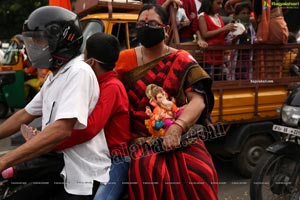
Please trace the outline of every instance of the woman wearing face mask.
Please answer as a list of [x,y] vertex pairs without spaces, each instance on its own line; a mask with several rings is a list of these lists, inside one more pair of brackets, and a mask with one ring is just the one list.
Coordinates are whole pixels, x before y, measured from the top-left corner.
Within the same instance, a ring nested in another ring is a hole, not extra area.
[[[209,116],[214,104],[213,94],[211,90],[212,81],[208,75],[188,52],[168,47],[164,42],[168,28],[168,15],[164,9],[157,5],[146,4],[140,11],[137,24],[137,35],[140,42],[141,46],[131,49],[122,51],[116,64],[116,70],[124,84],[129,97],[129,107],[131,119],[131,132],[136,138],[129,147],[129,153],[132,159],[131,165],[129,171],[129,193],[130,199],[206,199],[212,200],[217,199],[218,185],[217,186],[218,178],[210,155],[206,149],[202,140],[196,138],[193,142],[184,145],[180,145],[181,135],[184,133],[197,122],[206,125],[209,123]],[[163,88],[170,96],[174,97],[178,106],[186,105],[180,117],[173,122],[167,130],[162,142],[163,150],[157,146],[150,146],[144,143],[151,134],[148,131],[144,122],[148,117],[145,111],[145,107],[149,106],[149,101],[145,93],[145,89],[150,83],[155,84]]]

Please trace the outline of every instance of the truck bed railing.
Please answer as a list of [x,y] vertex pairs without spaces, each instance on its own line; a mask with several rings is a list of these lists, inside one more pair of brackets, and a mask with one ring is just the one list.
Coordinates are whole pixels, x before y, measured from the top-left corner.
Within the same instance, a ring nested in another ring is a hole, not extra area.
[[189,43],[183,43],[171,45],[179,49],[183,49],[191,53],[203,68],[209,71],[206,61],[206,54],[208,53],[216,60],[222,58],[222,64],[214,66],[211,76],[214,79],[213,84],[213,90],[215,98],[215,104],[212,113],[213,122],[219,122],[227,124],[266,120],[278,119],[279,116],[275,109],[281,106],[285,99],[289,90],[290,89],[299,85],[300,81],[299,71],[300,63],[299,53],[300,51],[300,44],[272,45],[263,45],[259,44],[249,45],[218,45],[210,46],[206,49],[200,49],[194,41]]
[[[300,60],[299,56],[300,48],[300,44],[272,45],[252,44],[254,45],[212,45],[205,49],[200,49],[195,42],[191,42],[187,43],[181,43],[173,45],[177,48],[186,50],[192,54],[199,63],[211,76],[215,82],[220,81],[227,81],[239,80],[244,86],[245,82],[276,83],[276,79],[280,79],[297,77],[296,80],[298,80],[297,73],[295,67],[300,67]],[[206,59],[210,59],[217,62],[212,69],[210,69]],[[207,54],[211,55],[208,58]],[[237,81],[233,84],[237,84]]]
[[[221,80],[222,84],[235,84],[245,85],[245,82],[259,82],[263,83],[272,82],[276,83],[278,79],[294,78],[297,73],[295,66],[300,67],[299,60],[300,44],[272,45],[257,44],[229,45],[210,45],[205,49],[200,49],[195,42],[180,43],[179,38],[178,29],[176,23],[176,10],[172,4],[168,9],[169,11],[171,28],[169,33],[169,37],[167,41],[168,44],[178,49],[183,49],[189,51],[199,63],[211,76],[217,85]],[[213,67],[208,66],[209,61],[213,61],[215,62]],[[235,83],[228,83],[233,81]]]

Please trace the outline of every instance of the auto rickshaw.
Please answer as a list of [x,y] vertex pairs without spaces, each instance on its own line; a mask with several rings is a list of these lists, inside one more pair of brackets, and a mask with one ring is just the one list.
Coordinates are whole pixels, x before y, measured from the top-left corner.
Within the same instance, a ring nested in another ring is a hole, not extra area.
[[0,67],[0,118],[5,117],[9,111],[14,111],[15,108],[23,108],[29,101],[36,94],[38,89],[35,88],[25,83],[28,78],[24,70],[25,65],[24,50],[25,52],[22,35],[15,35],[11,40],[8,49],[5,54]]

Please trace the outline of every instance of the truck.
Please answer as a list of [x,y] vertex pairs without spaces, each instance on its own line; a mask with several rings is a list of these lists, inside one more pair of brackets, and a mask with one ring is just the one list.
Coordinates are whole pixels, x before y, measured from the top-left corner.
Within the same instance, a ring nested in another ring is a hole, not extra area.
[[[279,112],[281,105],[284,101],[288,93],[298,86],[300,80],[298,75],[292,76],[289,69],[278,76],[279,70],[285,71],[279,66],[274,67],[279,68],[277,73],[272,73],[269,77],[262,69],[271,66],[264,66],[275,61],[269,60],[263,63],[259,58],[261,52],[278,52],[273,57],[281,56],[292,48],[299,50],[300,45],[256,45],[248,46],[244,45],[234,46],[216,46],[212,48],[228,50],[238,50],[245,49],[253,51],[253,77],[249,79],[213,81],[213,89],[215,100],[215,104],[212,113],[212,119],[214,124],[223,127],[215,130],[225,131],[223,132],[212,133],[216,135],[214,140],[206,142],[210,152],[222,159],[232,161],[242,175],[246,177],[250,177],[253,170],[258,162],[266,147],[279,140],[279,135],[272,130],[273,124],[278,123],[279,117]],[[299,67],[299,58],[296,59],[297,64]],[[232,63],[234,61],[229,61],[229,67]],[[189,48],[197,49],[191,45]],[[225,137],[218,137],[219,135]]]
[[[137,22],[138,12],[142,6],[142,2],[138,1],[130,0],[99,0],[101,1],[95,0],[78,0],[74,5],[74,12],[78,14],[82,26],[83,32],[84,41],[91,35],[96,32],[102,32],[115,35],[118,38],[122,48],[129,48],[134,47],[138,45],[136,38],[135,29],[136,20]],[[85,45],[81,48],[84,49]]]
[[[224,161],[232,162],[242,176],[250,177],[261,156],[264,152],[266,147],[280,139],[279,135],[272,130],[272,126],[279,120],[279,114],[278,110],[291,90],[299,85],[300,80],[299,73],[300,59],[299,61],[300,44],[270,45],[259,44],[249,45],[218,45],[210,46],[205,49],[200,49],[195,42],[179,43],[178,30],[175,21],[175,9],[171,6],[169,11],[171,24],[171,29],[169,41],[166,41],[170,46],[188,51],[198,62],[201,66],[205,68],[205,53],[208,51],[222,51],[225,62],[220,76],[222,80],[214,80],[212,86],[215,102],[213,110],[211,114],[213,127],[207,128],[209,135],[206,139],[205,143],[210,153],[215,157]],[[75,10],[80,17],[84,30],[85,38],[94,32],[100,31],[117,36],[124,48],[131,48],[139,44],[135,42],[135,25],[138,15],[138,11],[142,6],[139,1],[130,2],[127,0],[125,2],[107,1],[96,1],[79,0]],[[250,75],[246,78],[235,78],[243,72],[236,72],[233,68],[234,65],[236,69],[242,67],[230,56],[233,51],[243,51],[250,59],[248,69]],[[86,7],[88,1],[90,6]]]

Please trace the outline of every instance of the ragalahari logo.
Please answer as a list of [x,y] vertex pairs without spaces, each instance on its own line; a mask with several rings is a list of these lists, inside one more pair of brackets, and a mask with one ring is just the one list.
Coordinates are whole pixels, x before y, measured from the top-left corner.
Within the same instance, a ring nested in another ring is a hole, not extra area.
[[287,9],[298,9],[300,8],[299,4],[300,6],[300,1],[298,0],[292,0],[288,1],[282,2],[273,1],[271,2],[271,6],[274,7],[281,7]]

